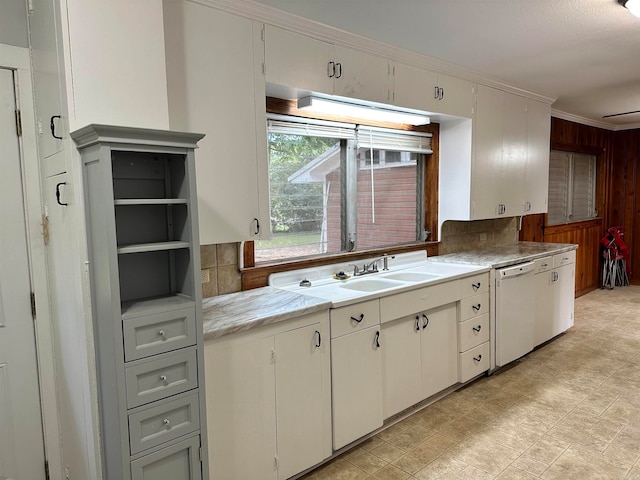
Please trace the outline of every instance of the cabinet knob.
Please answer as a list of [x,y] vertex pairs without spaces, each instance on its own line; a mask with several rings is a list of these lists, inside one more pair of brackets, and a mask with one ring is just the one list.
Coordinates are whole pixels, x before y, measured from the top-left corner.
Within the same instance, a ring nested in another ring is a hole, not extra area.
[[416,320],[415,329],[416,331],[420,331],[420,316],[418,315],[416,315]]
[[331,61],[329,62],[328,63],[328,76],[329,78],[333,78],[336,74],[336,66],[335,62]]
[[481,282],[476,282],[478,283],[474,283],[473,282],[472,287],[474,291],[480,290],[479,289],[481,285]]
[[379,337],[380,339],[380,331],[376,331],[376,333],[374,339],[374,343],[375,347],[379,348],[380,346]]
[[316,330],[315,332],[316,336],[316,340],[315,347],[317,348],[321,347],[321,343],[322,339],[321,340],[321,335],[320,331]]
[[482,358],[482,356],[480,353],[477,357],[473,357],[473,360],[476,362],[480,362]]
[[166,335],[165,331],[163,330],[159,330],[158,333],[158,335],[164,339]]
[[356,322],[357,323],[361,323],[363,320],[365,316],[363,312],[358,318],[356,317],[350,316],[351,320]]
[[473,327],[472,329],[476,334],[480,332],[482,327],[481,325],[476,326],[478,327]]
[[472,308],[475,312],[477,312],[481,310],[481,305],[480,303],[476,305],[473,305]]
[[425,329],[426,329],[429,324],[429,319],[427,315],[426,314],[422,314],[423,319],[423,323],[422,328]]
[[170,424],[170,420],[167,418],[166,417],[163,421],[163,423],[165,426],[169,426]]
[[159,379],[161,379],[159,380],[166,384],[168,381],[168,379],[166,375],[160,375]]

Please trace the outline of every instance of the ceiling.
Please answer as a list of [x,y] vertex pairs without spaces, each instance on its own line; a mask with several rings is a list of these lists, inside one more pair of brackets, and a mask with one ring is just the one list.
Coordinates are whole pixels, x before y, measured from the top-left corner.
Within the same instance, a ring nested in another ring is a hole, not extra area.
[[640,19],[633,16],[615,0],[257,0],[255,1],[343,30],[455,64],[533,92],[556,99],[552,107],[554,111],[589,120],[590,124],[612,129],[640,128],[640,113],[603,118],[608,115],[640,110]]

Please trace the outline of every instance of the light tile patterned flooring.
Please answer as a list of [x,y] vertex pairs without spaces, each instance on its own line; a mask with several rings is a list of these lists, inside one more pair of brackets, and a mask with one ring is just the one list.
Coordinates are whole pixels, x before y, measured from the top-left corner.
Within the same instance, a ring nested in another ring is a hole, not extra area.
[[426,408],[375,436],[359,446],[305,476],[305,480],[332,480],[515,479],[640,479],[640,287],[631,286],[592,292],[576,300],[575,325],[565,334],[492,376],[483,378]]

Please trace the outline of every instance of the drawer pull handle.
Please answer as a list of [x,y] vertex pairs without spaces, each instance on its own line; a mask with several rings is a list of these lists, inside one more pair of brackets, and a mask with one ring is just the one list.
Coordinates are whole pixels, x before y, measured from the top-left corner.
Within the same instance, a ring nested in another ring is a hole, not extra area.
[[477,312],[481,310],[481,305],[480,303],[476,305],[473,305],[472,308],[475,312]]
[[481,330],[482,326],[480,325],[476,326],[478,327],[474,327],[472,328],[474,332],[479,333]]
[[163,424],[166,426],[170,426],[170,420],[167,418],[166,417],[163,421]]
[[418,315],[416,315],[416,320],[415,329],[416,331],[420,331],[420,316]]
[[357,323],[361,323],[363,320],[365,316],[364,313],[360,314],[359,318],[358,318],[351,316],[350,318]]
[[161,381],[166,384],[168,383],[168,379],[166,375],[160,375],[160,381]]
[[549,266],[547,263],[543,263],[545,264],[541,264],[541,267],[545,268]]
[[473,360],[476,362],[480,362],[482,358],[482,355],[481,354],[476,357],[473,357]]
[[475,291],[479,290],[479,289],[481,285],[481,283],[479,282],[475,283],[474,284],[473,282],[472,287],[474,290]]
[[380,348],[380,344],[379,340],[380,336],[380,332],[378,331],[377,330],[374,339],[374,344],[376,348]]
[[166,338],[166,332],[163,330],[159,330],[158,333],[158,335],[164,339]]
[[315,347],[318,348],[321,346],[321,334],[317,329],[315,332],[316,336],[317,334]]
[[429,319],[427,315],[425,314],[422,315],[424,321],[423,322],[422,328],[425,329],[426,329],[429,324]]

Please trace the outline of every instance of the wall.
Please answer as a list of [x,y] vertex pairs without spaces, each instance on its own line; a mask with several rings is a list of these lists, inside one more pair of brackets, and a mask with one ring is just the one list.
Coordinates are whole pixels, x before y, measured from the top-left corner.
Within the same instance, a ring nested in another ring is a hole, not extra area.
[[447,221],[442,224],[441,239],[438,251],[440,255],[464,251],[479,249],[503,244],[512,243],[518,241],[518,219],[515,217],[508,218],[473,221]]
[[0,15],[0,44],[5,44],[20,47],[29,47],[28,36],[27,17],[25,0],[2,0],[0,8],[2,12]]
[[[545,226],[545,214],[524,216],[520,240],[572,243],[579,244],[576,261],[576,294],[581,295],[599,287],[601,270],[600,249],[599,241],[606,228],[612,225],[628,225],[632,216],[630,210],[634,195],[634,187],[628,178],[628,170],[635,165],[633,158],[626,162],[621,159],[620,152],[625,144],[620,140],[629,138],[629,132],[615,132],[572,122],[552,117],[551,128],[551,148],[595,154],[597,159],[596,209],[599,213],[598,219],[566,225]],[[638,138],[637,134],[635,140],[637,146]]]

